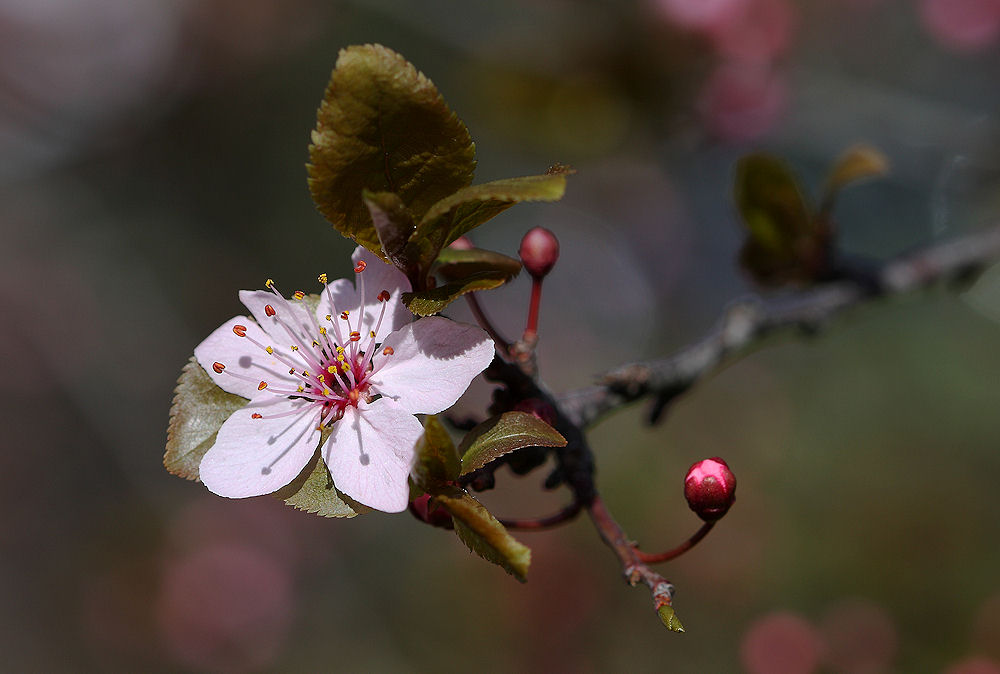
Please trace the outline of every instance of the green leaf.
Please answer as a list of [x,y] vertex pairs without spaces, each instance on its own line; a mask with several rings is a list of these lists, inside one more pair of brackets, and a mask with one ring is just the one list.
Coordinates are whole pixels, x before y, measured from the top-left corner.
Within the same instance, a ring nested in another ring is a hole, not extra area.
[[203,456],[214,443],[219,428],[230,415],[247,404],[249,400],[226,392],[217,386],[192,356],[183,369],[177,384],[170,414],[164,458],[164,465],[169,472],[189,480],[197,480],[199,476],[199,466]]
[[384,256],[411,280],[411,284],[423,284],[423,278],[419,278],[418,257],[412,245],[408,245],[408,241],[415,228],[412,216],[406,208],[399,196],[390,192],[381,192],[375,193],[364,190],[363,199],[371,217]]
[[490,514],[486,508],[464,490],[452,489],[433,498],[452,515],[456,533],[469,549],[484,559],[500,566],[520,581],[526,583],[526,575],[530,565],[531,551],[511,536],[501,524]]
[[882,152],[873,147],[865,145],[857,145],[848,149],[837,159],[829,173],[824,190],[821,211],[827,213],[831,210],[835,199],[840,190],[853,183],[870,178],[884,176],[889,170],[889,160]]
[[449,281],[465,278],[479,272],[501,272],[507,275],[508,280],[512,279],[517,276],[521,269],[521,264],[519,260],[490,250],[475,248],[463,250],[447,247],[442,249],[437,259],[435,271]]
[[797,181],[783,161],[770,155],[756,154],[742,158],[737,165],[735,192],[736,205],[749,234],[740,256],[741,264],[761,283],[779,283],[791,280],[809,280],[816,257],[825,245],[824,232],[812,214]]
[[419,223],[411,239],[421,250],[421,266],[428,269],[444,246],[517,203],[529,201],[558,201],[565,192],[566,178],[572,171],[568,167],[558,166],[541,175],[498,180],[493,182],[465,187],[433,204]]
[[414,216],[419,218],[436,202],[470,184],[475,167],[475,147],[463,122],[450,110],[433,83],[398,54],[381,45],[351,46],[341,51],[317,114],[317,127],[312,133],[308,171],[310,192],[319,210],[341,233],[383,257],[378,236],[362,197],[362,191],[396,193]]
[[506,283],[509,277],[505,271],[493,271],[477,273],[463,279],[447,283],[429,290],[415,292],[403,293],[402,298],[404,304],[410,311],[419,316],[428,316],[438,313],[453,301],[463,294],[470,292],[495,288]]
[[451,437],[436,416],[430,415],[424,419],[424,434],[416,445],[416,460],[413,473],[416,484],[427,492],[435,493],[444,483],[458,479],[460,467],[459,456]]
[[359,504],[337,490],[326,466],[320,457],[320,452],[318,449],[312,460],[296,480],[273,495],[283,500],[285,503],[298,509],[324,517],[339,518],[349,518],[371,510],[366,506]]
[[673,608],[669,605],[662,605],[657,611],[662,623],[671,631],[681,633],[685,631],[681,623],[677,617]]
[[529,413],[513,411],[491,418],[476,426],[465,436],[460,445],[462,475],[469,473],[510,452],[526,447],[538,446],[547,447],[561,447],[567,445],[567,440],[557,431],[544,421]]

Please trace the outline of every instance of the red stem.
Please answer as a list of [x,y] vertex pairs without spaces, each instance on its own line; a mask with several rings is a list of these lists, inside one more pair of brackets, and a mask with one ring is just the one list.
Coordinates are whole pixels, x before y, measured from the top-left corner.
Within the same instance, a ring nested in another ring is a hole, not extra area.
[[527,322],[523,338],[526,341],[530,341],[537,334],[539,310],[541,296],[542,280],[540,277],[533,277],[532,288]]
[[501,519],[499,520],[507,529],[524,530],[540,530],[554,527],[574,519],[582,509],[582,504],[578,502],[574,502],[564,508],[560,511],[550,516],[536,519]]
[[510,360],[510,343],[501,336],[492,323],[486,315],[479,303],[475,292],[465,293],[465,297],[474,316],[479,325],[488,333],[495,343],[497,350],[504,359]]
[[665,552],[656,554],[649,554],[642,551],[633,545],[637,558],[644,563],[648,564],[664,562],[677,558],[692,548],[705,537],[715,524],[715,520],[710,522],[705,522],[699,530],[686,541],[674,548]]

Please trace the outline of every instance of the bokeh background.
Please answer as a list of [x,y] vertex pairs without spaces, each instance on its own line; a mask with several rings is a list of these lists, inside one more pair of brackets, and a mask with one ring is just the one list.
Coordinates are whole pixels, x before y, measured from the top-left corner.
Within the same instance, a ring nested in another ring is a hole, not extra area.
[[[733,263],[741,240],[730,197],[734,159],[756,148],[781,153],[814,188],[837,153],[857,140],[871,142],[892,158],[893,175],[846,191],[837,208],[843,250],[875,259],[988,226],[1000,216],[1000,0],[579,0],[446,2],[441,0],[0,0],[0,281],[3,441],[0,451],[0,650],[5,671],[219,671],[927,672],[1000,673],[1000,393],[1000,271],[987,272],[972,288],[935,290],[857,310],[817,338],[782,337],[716,375],[677,403],[662,426],[646,428],[640,407],[615,414],[592,432],[603,495],[626,529],[650,550],[674,545],[698,527],[681,496],[684,470],[697,459],[720,454],[740,479],[736,507],[701,546],[663,570],[678,586],[676,605],[688,633],[666,633],[642,589],[631,590],[585,518],[557,531],[519,535],[535,552],[530,582],[523,586],[470,554],[451,534],[421,526],[407,514],[327,522],[268,500],[226,501],[163,471],[161,458],[174,380],[200,338],[241,309],[235,293],[274,276],[285,287],[310,287],[319,271],[342,276],[351,247],[315,212],[304,183],[309,129],[339,47],[378,41],[402,53],[433,79],[478,141],[478,182],[540,171],[558,160],[578,169],[561,204],[518,206],[477,231],[477,243],[513,254],[524,230],[541,223],[559,234],[564,252],[543,297],[541,364],[549,385],[564,391],[625,360],[668,354],[702,335],[729,300],[754,290]],[[484,500],[501,516],[546,514],[563,504],[565,493],[540,493],[543,471],[521,479],[505,474]],[[523,327],[528,284],[522,279],[482,301],[510,336]]]

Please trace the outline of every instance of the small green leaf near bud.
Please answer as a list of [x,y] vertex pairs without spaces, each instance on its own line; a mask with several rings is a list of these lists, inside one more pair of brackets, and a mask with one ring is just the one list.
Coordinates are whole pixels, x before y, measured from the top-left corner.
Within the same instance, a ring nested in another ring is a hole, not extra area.
[[672,606],[664,604],[657,611],[658,615],[663,624],[671,631],[681,633],[685,631]]
[[536,416],[527,412],[513,411],[489,419],[473,428],[462,441],[459,447],[459,452],[462,457],[462,474],[464,475],[484,466],[497,458],[521,448],[538,446],[549,447],[561,447],[567,444],[566,439],[556,430]]
[[525,582],[531,558],[531,550],[511,536],[499,521],[495,519],[483,505],[470,495],[462,490],[453,488],[445,493],[437,495],[434,500],[451,513],[456,533],[469,549],[484,559],[500,566],[520,581]]
[[509,277],[506,271],[486,271],[473,274],[465,278],[447,283],[429,290],[403,293],[402,298],[404,305],[413,313],[421,317],[437,314],[459,297],[465,293],[496,288],[506,283]]
[[888,173],[890,167],[888,158],[879,150],[870,146],[860,144],[847,149],[836,161],[831,168],[824,188],[820,211],[824,214],[828,214],[832,210],[835,199],[841,190],[849,185],[866,179],[879,177]]
[[435,272],[441,276],[447,281],[459,280],[480,272],[501,272],[507,275],[508,280],[517,276],[521,269],[521,263],[516,259],[493,251],[477,248],[454,248],[449,246],[442,249],[436,261]]

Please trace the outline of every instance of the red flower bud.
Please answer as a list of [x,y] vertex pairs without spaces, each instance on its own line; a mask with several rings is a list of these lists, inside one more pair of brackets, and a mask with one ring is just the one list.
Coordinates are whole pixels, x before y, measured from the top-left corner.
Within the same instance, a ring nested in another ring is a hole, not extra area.
[[540,279],[549,273],[558,259],[559,253],[559,245],[558,240],[552,232],[544,228],[536,227],[527,232],[521,242],[519,252],[524,268],[536,279]]
[[474,248],[474,246],[470,239],[464,236],[460,236],[449,244],[449,248],[460,250],[468,250]]
[[409,505],[409,510],[417,519],[433,526],[448,529],[453,529],[453,524],[452,517],[448,511],[431,502],[431,496],[428,494],[424,494],[419,497],[411,501]]
[[549,404],[536,398],[530,398],[518,402],[512,410],[529,413],[553,427],[556,422],[556,413],[553,407]]
[[702,519],[707,522],[718,520],[727,512],[735,500],[736,478],[726,463],[720,458],[716,457],[699,461],[691,466],[685,478],[684,494],[690,508]]

